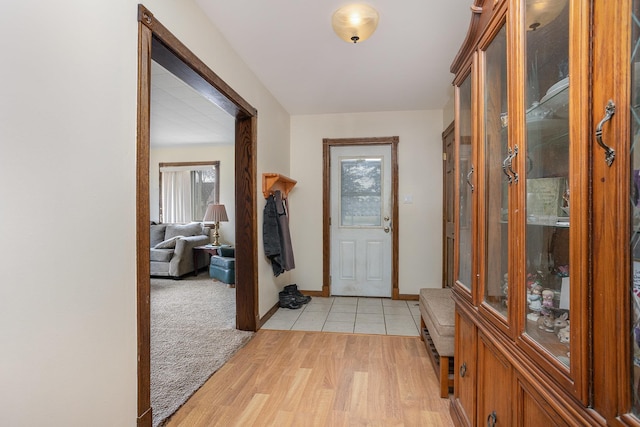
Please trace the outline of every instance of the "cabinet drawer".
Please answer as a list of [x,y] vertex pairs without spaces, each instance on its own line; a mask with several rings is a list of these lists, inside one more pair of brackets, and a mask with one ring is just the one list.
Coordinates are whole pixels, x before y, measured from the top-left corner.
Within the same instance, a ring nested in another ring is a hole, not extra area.
[[499,353],[481,331],[478,335],[478,351],[477,374],[478,387],[477,402],[477,415],[478,425],[497,426],[513,426],[512,420],[511,398],[513,391],[512,367],[504,357]]
[[569,426],[556,411],[547,404],[545,398],[538,393],[534,387],[518,375],[516,375],[517,399],[517,404],[516,425],[526,427],[549,426]]
[[474,323],[464,315],[456,311],[455,323],[456,322],[454,379],[455,377],[454,394],[455,404],[461,418],[466,419],[467,425],[476,425],[475,414],[476,378],[477,342],[477,329]]

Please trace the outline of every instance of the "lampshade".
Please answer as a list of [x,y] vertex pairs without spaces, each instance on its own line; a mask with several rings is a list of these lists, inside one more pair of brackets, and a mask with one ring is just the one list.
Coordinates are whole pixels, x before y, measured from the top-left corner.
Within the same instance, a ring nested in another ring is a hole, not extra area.
[[377,27],[379,19],[379,15],[377,11],[370,6],[363,4],[352,4],[340,8],[333,13],[332,20],[332,25],[334,30],[339,37],[349,43],[355,43],[364,41],[371,36]]
[[526,0],[526,30],[535,30],[540,27],[542,27],[554,20],[563,10],[568,0]]
[[228,221],[228,219],[225,207],[223,204],[209,204],[205,213],[203,220],[203,222],[223,222]]

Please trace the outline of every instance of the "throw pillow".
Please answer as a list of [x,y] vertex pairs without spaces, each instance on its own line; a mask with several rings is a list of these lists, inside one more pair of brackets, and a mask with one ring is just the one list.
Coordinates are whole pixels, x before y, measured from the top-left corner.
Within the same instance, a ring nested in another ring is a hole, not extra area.
[[161,242],[154,246],[154,249],[170,249],[175,248],[177,240],[184,236],[175,236]]
[[157,244],[163,241],[165,237],[166,224],[152,224],[150,227],[150,246],[153,247]]

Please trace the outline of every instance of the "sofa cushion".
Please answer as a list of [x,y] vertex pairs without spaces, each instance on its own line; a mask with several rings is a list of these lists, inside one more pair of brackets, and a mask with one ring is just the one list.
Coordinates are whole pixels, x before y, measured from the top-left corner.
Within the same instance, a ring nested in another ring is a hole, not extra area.
[[175,248],[177,239],[184,237],[182,236],[174,236],[161,242],[157,244],[152,248],[157,249],[170,249]]
[[151,248],[150,253],[150,261],[163,262],[170,262],[173,257],[174,249],[157,249]]
[[173,237],[180,236],[194,236],[203,234],[203,230],[202,223],[194,222],[193,223],[181,225],[175,224],[171,224],[167,225],[164,238],[163,240],[169,239]]
[[165,240],[165,232],[167,225],[165,224],[151,224],[150,229],[150,246],[155,247],[159,243]]

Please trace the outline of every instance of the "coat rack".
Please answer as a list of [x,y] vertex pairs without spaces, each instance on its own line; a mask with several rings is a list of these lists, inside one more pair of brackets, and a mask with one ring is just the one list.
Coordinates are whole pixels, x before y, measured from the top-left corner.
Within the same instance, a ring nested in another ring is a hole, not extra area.
[[262,191],[265,198],[266,199],[273,193],[278,190],[281,191],[283,198],[287,198],[288,194],[295,185],[297,181],[283,175],[275,173],[262,173]]

